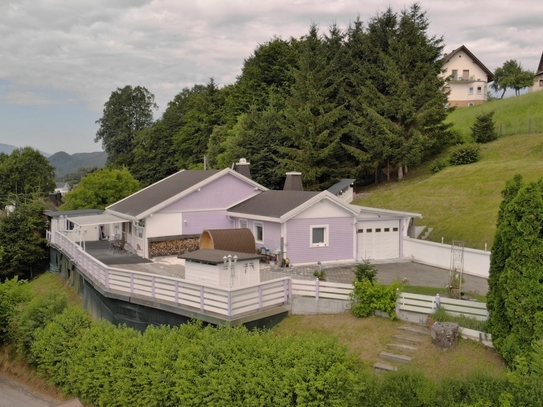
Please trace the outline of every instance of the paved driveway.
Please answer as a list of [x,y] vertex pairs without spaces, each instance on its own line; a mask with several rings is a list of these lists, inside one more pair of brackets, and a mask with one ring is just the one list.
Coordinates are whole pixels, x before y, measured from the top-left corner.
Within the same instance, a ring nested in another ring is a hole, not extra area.
[[25,385],[17,382],[1,374],[0,375],[0,407],[46,407],[55,406],[61,402],[40,394],[33,391]]
[[[384,284],[389,284],[396,280],[403,281],[409,285],[418,286],[443,287],[447,285],[449,277],[449,270],[422,264],[406,260],[400,259],[388,262],[378,262],[374,264],[378,271],[377,277],[380,282]],[[298,266],[288,269],[282,269],[276,266],[265,267],[261,268],[261,280],[267,280],[282,276],[289,276],[299,279],[314,279],[313,273],[317,267],[316,265],[307,265],[305,266]],[[338,263],[336,264],[322,266],[326,273],[326,277],[327,281],[344,283],[351,283],[354,279],[354,275],[353,270],[356,266],[352,264],[346,264]],[[488,290],[487,279],[464,274],[464,278],[465,282],[463,291],[485,295]]]

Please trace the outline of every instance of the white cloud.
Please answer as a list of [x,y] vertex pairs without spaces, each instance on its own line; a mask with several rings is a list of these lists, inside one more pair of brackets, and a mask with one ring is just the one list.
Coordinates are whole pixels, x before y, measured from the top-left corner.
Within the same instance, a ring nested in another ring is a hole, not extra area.
[[[390,5],[396,12],[410,4],[402,0],[376,1],[275,0],[271,1],[223,0],[20,0],[16,2],[0,3],[0,59],[0,81],[10,85],[0,87],[0,100],[6,103],[36,105],[64,104],[70,101],[81,102],[99,117],[104,104],[112,91],[127,84],[145,86],[154,94],[162,110],[183,87],[207,82],[212,76],[219,85],[231,84],[240,72],[244,61],[258,45],[277,35],[285,39],[305,35],[311,22],[316,22],[324,32],[333,22],[344,28],[359,15],[364,22]],[[492,71],[508,59],[517,59],[527,69],[536,69],[542,50],[540,40],[543,36],[543,3],[529,0],[511,1],[434,0],[421,6],[428,11],[431,34],[445,37],[446,52],[464,44]]]

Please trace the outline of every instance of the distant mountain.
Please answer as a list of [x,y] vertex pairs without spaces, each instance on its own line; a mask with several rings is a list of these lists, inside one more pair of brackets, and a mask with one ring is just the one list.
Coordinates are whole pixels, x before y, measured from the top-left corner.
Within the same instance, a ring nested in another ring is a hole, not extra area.
[[87,166],[100,168],[105,165],[107,158],[107,153],[103,152],[83,153],[76,153],[72,155],[62,151],[54,154],[48,157],[49,163],[55,167],[55,177],[59,179],[66,175],[77,171],[80,167]]
[[[20,148],[15,146],[0,143],[0,153],[2,153],[11,154],[13,150]],[[50,157],[51,155],[51,154],[40,151],[41,154],[46,157]]]
[[0,143],[0,153],[12,154],[11,153],[12,151],[16,149],[17,149],[17,147],[10,145]]

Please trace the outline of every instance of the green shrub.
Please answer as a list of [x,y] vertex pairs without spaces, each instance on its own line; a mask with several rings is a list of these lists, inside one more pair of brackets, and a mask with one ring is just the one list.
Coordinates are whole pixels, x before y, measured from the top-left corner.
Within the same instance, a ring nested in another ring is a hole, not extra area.
[[474,124],[471,128],[471,135],[474,141],[478,143],[487,143],[495,140],[498,138],[498,134],[495,129],[495,124],[493,119],[494,111],[491,111],[487,113],[482,112],[481,114],[477,115],[476,120]]
[[430,167],[430,171],[435,174],[446,168],[449,164],[446,159],[442,158],[438,158],[440,159],[436,159]]
[[12,321],[13,321],[21,310],[22,305],[30,300],[31,296],[31,292],[26,280],[18,280],[18,276],[6,281],[0,285],[0,344],[7,343],[12,335],[11,328]]
[[376,310],[386,312],[392,320],[396,320],[396,304],[398,292],[400,285],[396,282],[390,285],[382,285],[366,279],[361,281],[353,281],[354,289],[351,295],[351,313],[358,317],[366,317],[374,314]]
[[83,330],[88,328],[92,325],[92,320],[85,310],[77,307],[67,307],[61,314],[54,317],[52,321],[43,328],[38,328],[34,335],[34,341],[31,347],[32,358],[37,365],[40,372],[46,375],[51,383],[58,386],[64,387],[68,381],[70,372],[68,371],[67,366],[72,353],[76,349],[81,337]]
[[20,354],[26,358],[29,363],[34,363],[33,355],[31,353],[31,347],[38,329],[43,328],[65,309],[67,305],[67,299],[65,295],[60,295],[55,292],[47,292],[32,299],[13,322],[13,333],[17,348]]
[[450,165],[463,165],[478,162],[479,158],[480,149],[478,145],[474,144],[468,144],[459,146],[452,150],[449,160]]

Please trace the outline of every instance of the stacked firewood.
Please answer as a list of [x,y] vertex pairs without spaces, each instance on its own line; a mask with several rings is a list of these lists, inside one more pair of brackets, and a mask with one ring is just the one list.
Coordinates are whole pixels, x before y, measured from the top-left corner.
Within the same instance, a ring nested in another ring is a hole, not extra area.
[[199,238],[188,238],[184,239],[176,239],[149,243],[149,256],[150,258],[162,256],[174,256],[197,250],[199,249]]

